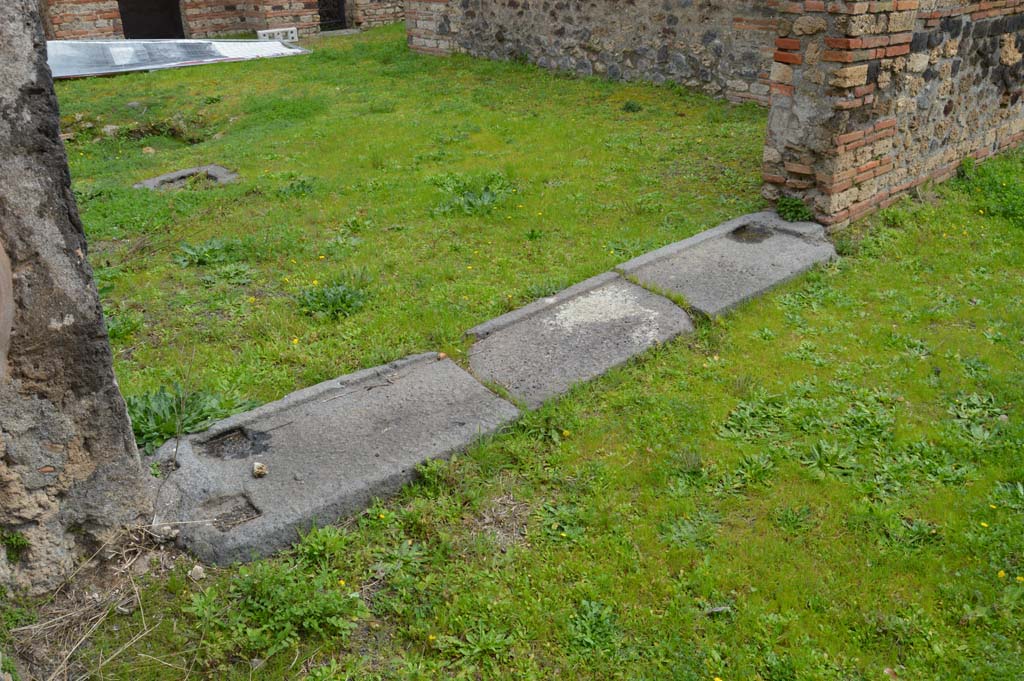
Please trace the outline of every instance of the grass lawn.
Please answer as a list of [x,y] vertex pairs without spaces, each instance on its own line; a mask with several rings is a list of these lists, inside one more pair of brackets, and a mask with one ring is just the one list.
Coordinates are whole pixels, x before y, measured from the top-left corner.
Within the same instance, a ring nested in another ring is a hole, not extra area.
[[[340,679],[347,678],[736,679],[1021,679],[1024,673],[1024,154],[994,160],[929,194],[886,210],[840,243],[843,258],[570,394],[453,460],[426,466],[421,481],[342,526],[315,530],[286,555],[192,580],[189,561],[141,579],[142,609],[108,618],[76,658],[97,679]],[[116,342],[120,380],[130,394],[189,377],[202,387],[262,399],[364,365],[431,348],[465,351],[461,331],[557,285],[578,281],[634,254],[755,208],[762,112],[712,102],[678,90],[561,79],[523,66],[407,56],[394,29],[370,34],[302,59],[65,84],[60,91],[66,115],[81,111],[104,123],[130,120],[125,101],[145,101],[155,116],[203,115],[205,129],[226,134],[192,146],[164,137],[72,143],[73,169],[97,263],[114,317],[141,321]],[[124,183],[198,161],[237,166],[246,178],[238,187],[167,194],[134,194]],[[302,290],[344,276],[346,305],[368,291],[364,305],[348,317],[304,316]],[[177,244],[236,239],[215,249],[231,255],[197,266]],[[515,195],[484,199],[486,184],[515,187]],[[363,122],[354,136],[337,131],[343,121]],[[243,271],[251,283],[232,283],[224,273]]]
[[[440,350],[458,359],[467,348],[462,334],[474,325],[607,269],[640,252],[684,238],[736,215],[759,208],[760,158],[767,113],[754,106],[737,107],[677,88],[568,79],[521,64],[425,57],[407,51],[401,25],[360,35],[314,41],[308,56],[59,83],[63,128],[76,134],[68,146],[74,185],[109,315],[120,385],[131,396],[171,384],[264,402],[311,384],[418,352]],[[238,171],[244,179],[231,187],[192,186],[177,192],[138,191],[131,184],[164,172],[215,162]],[[103,136],[108,125],[121,125],[118,135]]]

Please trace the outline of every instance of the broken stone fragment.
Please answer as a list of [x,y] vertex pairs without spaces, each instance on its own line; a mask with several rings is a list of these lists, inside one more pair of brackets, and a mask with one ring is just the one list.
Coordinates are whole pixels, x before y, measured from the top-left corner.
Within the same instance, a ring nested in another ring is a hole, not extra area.
[[202,581],[205,577],[205,570],[202,565],[196,564],[188,573],[190,578],[194,581]]
[[194,178],[208,180],[220,185],[233,183],[239,179],[239,175],[220,165],[211,164],[202,166],[189,168],[164,174],[135,184],[134,189],[173,189],[185,187],[188,182]]
[[263,478],[268,474],[269,470],[266,464],[259,462],[253,462],[252,473],[253,477],[258,478]]

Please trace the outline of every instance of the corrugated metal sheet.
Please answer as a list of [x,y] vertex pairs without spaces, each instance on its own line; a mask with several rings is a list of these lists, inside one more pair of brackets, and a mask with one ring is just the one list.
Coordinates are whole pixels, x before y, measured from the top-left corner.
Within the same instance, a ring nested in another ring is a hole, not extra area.
[[297,55],[308,53],[304,49],[278,41],[228,40],[146,40],[80,41],[62,40],[47,42],[49,65],[55,79],[70,78],[162,69],[221,62]]

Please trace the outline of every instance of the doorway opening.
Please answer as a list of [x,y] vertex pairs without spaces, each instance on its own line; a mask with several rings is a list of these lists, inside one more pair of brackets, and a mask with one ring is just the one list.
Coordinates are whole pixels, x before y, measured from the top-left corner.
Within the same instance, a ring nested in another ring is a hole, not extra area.
[[122,24],[125,37],[129,39],[179,39],[185,37],[180,8],[179,0],[118,0]]
[[321,31],[339,30],[348,28],[346,14],[345,0],[318,0],[318,5]]

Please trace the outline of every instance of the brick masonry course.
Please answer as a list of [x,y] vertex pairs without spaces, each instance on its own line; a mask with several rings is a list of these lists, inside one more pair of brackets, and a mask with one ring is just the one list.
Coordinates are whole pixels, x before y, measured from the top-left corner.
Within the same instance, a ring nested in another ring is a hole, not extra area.
[[819,220],[835,228],[892,204],[919,184],[950,178],[965,158],[981,159],[1024,142],[1024,103],[1021,98],[1024,75],[1024,0],[967,3],[950,0],[896,0],[887,2],[788,3],[779,7],[797,22],[813,17],[822,30],[797,38],[792,30],[781,36],[794,59],[776,60],[772,73],[773,96],[764,161],[765,195],[770,198],[786,195],[800,197],[813,208]]

